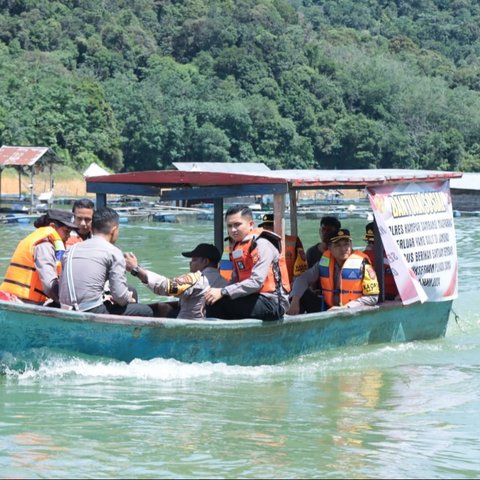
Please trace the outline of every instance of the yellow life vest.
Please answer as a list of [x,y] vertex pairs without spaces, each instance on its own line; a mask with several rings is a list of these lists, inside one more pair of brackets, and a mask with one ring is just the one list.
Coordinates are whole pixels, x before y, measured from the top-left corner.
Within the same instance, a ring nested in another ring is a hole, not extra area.
[[306,271],[308,267],[302,242],[298,236],[290,235],[285,235],[285,257],[290,283],[292,284],[293,280]]

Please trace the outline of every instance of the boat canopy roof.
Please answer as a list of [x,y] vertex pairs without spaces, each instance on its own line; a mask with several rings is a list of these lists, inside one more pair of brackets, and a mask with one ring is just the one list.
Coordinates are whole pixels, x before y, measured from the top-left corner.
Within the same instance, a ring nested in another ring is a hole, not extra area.
[[[340,188],[360,188],[369,186],[416,182],[431,182],[462,177],[462,172],[444,172],[425,170],[391,169],[379,169],[375,170],[281,170],[242,173],[222,171],[164,170],[122,173],[105,176],[94,176],[86,179],[88,192],[100,194],[128,194],[161,196],[162,200],[220,198],[256,194],[284,194],[293,190]],[[165,190],[177,190],[176,194],[161,191]]]
[[[273,194],[274,231],[281,236],[285,236],[286,193],[289,197],[290,234],[298,235],[296,195],[299,190],[331,189],[337,190],[382,187],[403,184],[408,188],[413,184],[443,184],[446,180],[462,178],[462,172],[443,172],[424,170],[381,169],[377,170],[275,170],[244,169],[246,173],[222,170],[228,168],[228,163],[208,171],[198,169],[196,165],[186,165],[184,170],[146,171],[91,177],[87,178],[87,191],[97,193],[97,208],[106,205],[106,194],[143,195],[158,195],[161,201],[184,200],[212,201],[214,209],[214,242],[218,249],[223,252],[224,238],[224,198]],[[378,235],[379,241],[375,241],[375,258],[378,259],[376,269],[381,287],[381,300],[384,294],[383,273],[383,237]],[[434,188],[438,185],[428,185]]]

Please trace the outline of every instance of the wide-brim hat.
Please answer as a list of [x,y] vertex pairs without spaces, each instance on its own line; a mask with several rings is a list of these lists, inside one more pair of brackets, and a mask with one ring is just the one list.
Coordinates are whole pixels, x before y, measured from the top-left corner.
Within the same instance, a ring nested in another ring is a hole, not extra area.
[[330,241],[331,243],[335,243],[343,239],[352,240],[352,238],[349,230],[347,229],[340,229],[335,236],[331,237]]
[[201,243],[195,247],[192,251],[188,252],[182,252],[182,256],[189,258],[195,257],[206,258],[216,263],[220,261],[221,257],[221,253],[215,245],[211,244]]
[[46,212],[47,221],[55,221],[63,225],[72,229],[76,229],[79,227],[72,222],[72,213],[69,211],[57,209],[48,209]]
[[272,214],[264,214],[262,218],[262,223],[261,223],[257,226],[261,228],[263,227],[268,226],[273,226],[274,224],[274,215]]

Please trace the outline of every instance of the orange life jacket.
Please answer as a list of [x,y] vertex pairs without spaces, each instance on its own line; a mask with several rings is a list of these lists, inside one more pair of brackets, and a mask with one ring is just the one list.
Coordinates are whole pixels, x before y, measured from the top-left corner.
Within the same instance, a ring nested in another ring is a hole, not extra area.
[[[386,300],[391,300],[395,298],[398,294],[398,289],[391,269],[387,258],[384,255],[384,292]],[[374,250],[367,250],[363,252],[370,258],[371,265],[375,267],[375,254]]]
[[[282,251],[281,244],[281,239],[276,233],[259,228],[253,230],[246,240],[235,244],[230,255],[230,259],[233,264],[237,274],[238,280],[242,281],[250,277],[253,267],[258,260],[258,254],[255,241],[259,238],[264,238],[270,241],[280,253],[277,272],[280,274],[282,286],[286,292],[290,292],[290,283],[285,258]],[[264,283],[259,292],[268,293],[277,293],[277,287],[275,267],[272,263]]]
[[[339,301],[340,306],[345,305],[350,301],[354,300],[363,296],[363,275],[364,271],[363,262],[369,258],[363,252],[357,251],[353,251],[342,267],[339,276],[339,283],[338,287]],[[328,250],[323,253],[319,263],[320,272],[320,283],[325,303],[329,308],[334,306],[334,295],[335,291],[334,278],[334,267],[335,261],[330,251]]]
[[70,235],[66,242],[65,241],[65,246],[67,249],[73,245],[77,243],[79,243],[83,241],[82,237]]
[[303,245],[299,237],[291,235],[285,235],[285,259],[290,283],[292,283],[294,279],[306,271],[308,267],[304,250]]
[[36,245],[47,241],[51,243],[55,250],[57,261],[57,273],[60,274],[61,269],[61,265],[60,261],[65,251],[64,244],[57,231],[49,226],[39,228],[23,239],[18,245],[13,255],[8,268],[6,272],[4,282],[0,285],[0,289],[15,295],[21,299],[37,303],[42,303],[48,298],[43,291],[43,287],[36,269],[34,259],[34,249]]

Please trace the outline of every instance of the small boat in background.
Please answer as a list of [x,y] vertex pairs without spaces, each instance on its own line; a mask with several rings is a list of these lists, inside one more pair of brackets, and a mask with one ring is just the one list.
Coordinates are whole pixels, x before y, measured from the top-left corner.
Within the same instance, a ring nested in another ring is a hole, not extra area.
[[6,214],[4,215],[0,215],[0,223],[9,224],[28,224],[34,221],[34,219],[38,218],[39,214],[30,215],[28,214]]
[[175,213],[161,212],[156,212],[151,215],[152,220],[157,222],[172,223],[177,223],[178,219],[177,218],[177,214]]

